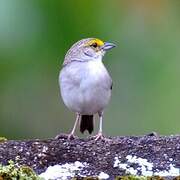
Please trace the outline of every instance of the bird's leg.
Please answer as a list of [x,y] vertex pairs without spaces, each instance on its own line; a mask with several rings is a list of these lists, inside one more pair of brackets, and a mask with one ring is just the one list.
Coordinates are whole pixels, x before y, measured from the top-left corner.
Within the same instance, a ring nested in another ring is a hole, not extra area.
[[66,138],[68,137],[68,139],[74,139],[75,138],[74,133],[76,129],[76,127],[80,118],[81,115],[78,113],[76,113],[76,119],[72,130],[71,133],[67,134],[60,134],[56,135],[55,139],[59,139],[67,137]]
[[80,118],[80,114],[78,113],[76,113],[76,118],[73,128],[71,132],[68,136],[68,139],[70,139],[74,138],[74,133],[75,131]]
[[98,115],[99,113],[99,122],[100,120],[99,125],[99,129],[98,133],[95,137],[95,141],[100,140],[98,139],[103,139],[104,138],[102,132],[102,126],[103,116],[103,112],[99,112]]

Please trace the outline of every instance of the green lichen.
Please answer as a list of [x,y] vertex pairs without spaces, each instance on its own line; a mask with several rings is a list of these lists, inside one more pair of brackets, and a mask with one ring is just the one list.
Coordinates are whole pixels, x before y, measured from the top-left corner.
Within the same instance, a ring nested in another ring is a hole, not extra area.
[[[149,177],[151,176],[146,177],[144,176],[139,176],[129,175],[127,176],[118,176],[114,179],[117,180],[165,180],[165,178],[158,176],[153,176]],[[97,177],[85,177],[83,178],[72,178],[72,180],[102,180]],[[180,180],[180,179],[177,178],[179,177],[172,179],[174,180]]]
[[6,139],[8,138],[3,137],[0,137],[0,143],[2,143],[8,140]]
[[43,178],[41,178],[37,175],[36,174],[30,167],[26,166],[22,166],[18,167],[14,162],[10,160],[6,166],[0,164],[0,180],[2,179],[3,180],[18,180],[16,179],[23,180],[43,180]]
[[136,176],[131,175],[127,176],[117,176],[115,180],[166,180],[162,177],[158,176],[150,176],[152,177],[148,176]]
[[131,175],[127,176],[118,176],[114,179],[117,180],[148,180],[147,177],[141,176],[136,176]]
[[153,177],[148,177],[147,180],[165,180],[165,178],[158,176],[151,176]]

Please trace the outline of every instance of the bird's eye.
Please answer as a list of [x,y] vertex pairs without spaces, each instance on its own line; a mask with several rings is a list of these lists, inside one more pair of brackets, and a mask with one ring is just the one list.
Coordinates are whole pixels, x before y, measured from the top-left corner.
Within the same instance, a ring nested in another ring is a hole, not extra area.
[[91,45],[91,46],[95,48],[97,48],[97,46],[98,46],[96,42]]

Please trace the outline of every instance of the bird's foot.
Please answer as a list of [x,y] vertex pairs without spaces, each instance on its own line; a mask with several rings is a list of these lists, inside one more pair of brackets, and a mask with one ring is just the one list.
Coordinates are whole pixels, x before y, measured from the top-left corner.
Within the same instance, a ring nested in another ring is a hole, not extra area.
[[77,137],[73,134],[71,133],[69,134],[68,135],[68,140],[72,140],[76,138]]
[[155,137],[159,137],[159,134],[156,132],[152,132],[147,134],[146,135],[146,136]]
[[72,133],[68,134],[60,134],[56,135],[55,139],[64,139],[65,138],[69,140],[75,139],[77,137],[73,134]]
[[102,140],[108,142],[106,141],[110,141],[110,139],[106,137],[101,133],[99,132],[98,134],[92,137],[95,141]]

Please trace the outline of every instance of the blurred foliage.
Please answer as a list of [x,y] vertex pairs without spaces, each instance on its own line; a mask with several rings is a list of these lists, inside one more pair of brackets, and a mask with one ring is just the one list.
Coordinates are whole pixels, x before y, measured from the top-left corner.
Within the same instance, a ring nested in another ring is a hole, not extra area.
[[180,87],[179,77],[180,75],[180,1],[157,0],[137,1],[114,0],[110,1],[98,0],[85,1],[81,0],[76,1],[70,0],[65,1],[55,0],[51,1],[47,0],[32,0],[28,1],[20,0],[0,0],[0,111],[1,135],[10,138],[41,138],[52,137],[61,132],[69,132],[74,123],[74,114],[64,106],[59,94],[58,77],[59,72],[65,53],[72,44],[78,40],[88,37],[96,37],[106,41],[110,41],[116,43],[117,47],[107,54],[104,61],[113,78],[114,83],[112,99],[105,113],[104,125],[104,132],[108,135],[144,134],[149,132],[156,131],[162,134],[175,134],[180,132],[180,125],[179,121],[180,113],[180,95],[179,97]]

